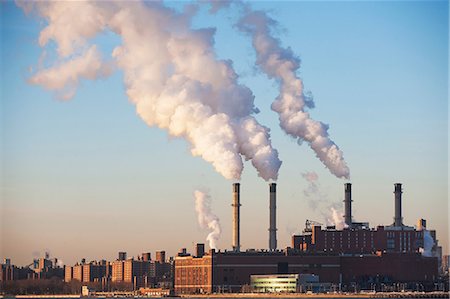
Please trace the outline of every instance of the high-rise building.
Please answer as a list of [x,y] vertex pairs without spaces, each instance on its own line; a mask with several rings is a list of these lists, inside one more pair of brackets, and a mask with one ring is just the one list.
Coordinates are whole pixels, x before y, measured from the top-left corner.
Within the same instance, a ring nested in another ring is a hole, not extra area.
[[73,266],[73,276],[72,276],[74,280],[77,280],[81,282],[83,281],[83,265],[81,264],[77,264]]
[[71,266],[66,266],[65,269],[65,273],[64,280],[65,282],[69,282],[73,280],[73,267]]
[[112,272],[111,281],[114,282],[120,282],[124,281],[124,261],[122,260],[112,261]]
[[124,261],[114,261],[112,264],[112,282],[121,282],[132,283],[135,288],[143,287],[146,283],[146,278],[150,276],[150,267],[151,261],[136,260],[132,259],[128,259]]

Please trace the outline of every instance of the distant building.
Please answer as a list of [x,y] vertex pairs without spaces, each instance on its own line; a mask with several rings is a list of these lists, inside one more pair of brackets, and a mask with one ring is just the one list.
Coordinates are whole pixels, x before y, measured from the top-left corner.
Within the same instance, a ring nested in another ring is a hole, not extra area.
[[82,282],[83,280],[83,273],[84,267],[83,269],[83,264],[77,264],[73,266],[73,279]]
[[65,269],[64,281],[67,282],[69,282],[73,280],[74,279],[73,272],[73,267],[69,266],[66,266]]
[[3,261],[5,262],[0,265],[0,282],[17,280],[19,277],[19,269],[13,265],[11,263],[10,259],[6,259]]
[[0,266],[0,281],[7,281],[27,279],[48,279],[54,277],[64,279],[64,268],[60,267],[57,259],[50,260],[47,252],[45,257],[33,260],[33,262],[27,266],[23,267],[18,267],[12,264],[10,258],[5,258],[3,262]]
[[442,271],[444,274],[448,274],[450,271],[450,255],[443,255],[442,260]]
[[112,282],[124,282],[133,284],[134,289],[142,287],[148,287],[149,279],[150,275],[151,261],[138,260],[130,259],[125,260],[119,260],[112,262]]
[[45,279],[49,279],[53,277],[64,279],[65,273],[64,268],[59,266],[57,258],[49,259],[49,253],[46,252],[44,257],[38,259],[33,262],[33,270],[36,274],[28,278]]

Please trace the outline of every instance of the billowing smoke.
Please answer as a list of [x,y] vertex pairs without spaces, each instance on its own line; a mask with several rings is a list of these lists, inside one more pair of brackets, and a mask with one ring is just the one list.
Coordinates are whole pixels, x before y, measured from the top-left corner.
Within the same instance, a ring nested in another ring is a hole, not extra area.
[[308,108],[314,108],[314,104],[312,96],[304,92],[303,82],[297,75],[300,65],[300,59],[294,54],[290,48],[284,48],[280,46],[280,41],[271,35],[271,31],[276,24],[276,21],[270,18],[265,12],[259,11],[252,11],[248,6],[244,6],[245,13],[238,23],[238,28],[251,36],[254,49],[256,50],[257,64],[260,68],[269,78],[273,78],[278,82],[280,89],[280,93],[271,106],[274,111],[278,113],[281,127],[286,133],[295,138],[300,145],[303,140],[307,141],[318,157],[330,171],[334,175],[339,178],[345,178],[349,179],[350,173],[343,156],[343,152],[339,148],[329,137],[328,131],[329,126],[319,121],[314,120],[306,110]]
[[64,268],[64,262],[60,259],[58,259],[56,265],[56,267],[63,268]]
[[29,81],[31,83],[41,85],[47,89],[52,90],[56,90],[59,98],[67,100],[74,96],[80,79],[89,79],[93,80],[97,78],[106,77],[111,74],[113,69],[112,66],[106,63],[101,63],[101,57],[95,45],[93,45],[79,56],[63,63],[58,63],[53,67],[48,69],[44,69],[35,74]]
[[327,226],[332,225],[336,227],[336,229],[342,229],[347,227],[344,221],[344,214],[342,210],[342,205],[338,202],[331,202],[328,197],[328,193],[323,193],[323,189],[320,184],[318,174],[314,172],[307,172],[302,174],[302,177],[306,180],[308,184],[304,190],[303,193],[310,207],[314,212],[318,211],[321,215]]
[[422,255],[428,257],[432,257],[433,255],[433,254],[432,250],[435,244],[434,240],[429,231],[425,229],[424,231],[423,229],[424,237],[424,247],[419,249]]
[[[77,87],[83,79],[93,80],[106,77],[115,69],[123,70],[126,92],[130,101],[136,106],[137,114],[150,126],[156,126],[167,131],[170,135],[186,139],[191,144],[191,153],[211,163],[216,170],[226,178],[239,180],[243,169],[243,158],[250,161],[264,180],[276,180],[281,163],[277,151],[271,145],[269,129],[259,124],[252,115],[258,111],[254,104],[254,95],[250,89],[239,83],[231,61],[219,60],[214,51],[214,40],[215,28],[191,29],[191,18],[196,12],[196,6],[192,5],[182,13],[164,6],[163,2],[149,1],[145,2],[135,1],[18,1],[19,5],[28,13],[34,13],[46,20],[46,27],[40,32],[39,44],[51,53],[53,41],[56,45],[57,57],[53,64],[38,68],[29,81],[55,92],[60,98],[69,99],[75,95]],[[105,61],[94,41],[95,36],[110,31],[120,37],[121,43],[111,52],[111,59]],[[215,11],[227,3],[212,5],[211,10]]]
[[331,207],[331,219],[327,219],[327,226],[329,222],[330,223],[335,226],[337,230],[341,230],[349,226],[344,222],[344,213],[336,208],[335,207]]
[[206,239],[209,243],[209,247],[213,249],[217,249],[217,243],[220,237],[221,233],[221,228],[219,219],[216,215],[212,213],[211,208],[211,199],[210,195],[206,192],[196,190],[194,193],[195,201],[195,209],[197,213],[197,217],[200,227],[206,229],[211,230]]
[[313,211],[315,211],[321,206],[322,206],[328,202],[328,199],[326,194],[321,193],[320,186],[317,173],[313,172],[307,172],[302,174],[302,177],[307,181],[308,185],[303,191],[304,196],[307,200],[308,204]]

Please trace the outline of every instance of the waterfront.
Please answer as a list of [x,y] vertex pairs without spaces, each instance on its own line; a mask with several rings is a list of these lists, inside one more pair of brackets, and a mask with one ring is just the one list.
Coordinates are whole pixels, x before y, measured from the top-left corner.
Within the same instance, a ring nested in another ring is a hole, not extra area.
[[262,294],[248,293],[218,294],[192,295],[186,295],[170,297],[162,296],[135,296],[131,294],[128,296],[119,296],[112,294],[108,296],[92,296],[84,297],[80,295],[32,295],[0,296],[0,299],[7,299],[11,298],[22,299],[74,299],[83,298],[87,299],[92,298],[114,298],[119,299],[142,298],[178,298],[201,299],[213,298],[216,299],[240,298],[253,299],[280,299],[299,298],[322,299],[342,298],[363,299],[388,298],[395,299],[408,298],[413,299],[430,298],[445,299],[450,298],[448,292],[380,292],[376,293],[320,293],[314,294],[304,293],[280,294],[266,293]]

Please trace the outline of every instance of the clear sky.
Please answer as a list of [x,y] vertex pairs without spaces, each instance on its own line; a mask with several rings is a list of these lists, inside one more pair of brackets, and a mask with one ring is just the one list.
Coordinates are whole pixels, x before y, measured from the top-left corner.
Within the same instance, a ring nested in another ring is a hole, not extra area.
[[[222,233],[218,243],[220,249],[231,248],[231,184],[236,180],[227,180],[202,158],[191,156],[189,144],[183,139],[169,136],[166,130],[148,126],[137,114],[135,106],[128,99],[122,70],[117,69],[107,78],[81,81],[72,100],[63,101],[41,86],[28,83],[43,59],[56,60],[55,45],[51,42],[46,48],[47,56],[42,58],[43,48],[38,44],[39,33],[48,23],[34,14],[27,15],[13,1],[0,3],[1,13],[1,163],[0,257],[11,257],[14,264],[24,265],[46,250],[70,265],[81,259],[114,259],[119,251],[127,251],[130,256],[162,249],[173,255],[182,247],[192,248],[194,243],[205,242],[208,231],[198,226],[194,204],[194,190],[208,189],[212,198],[211,210],[220,218]],[[274,2],[251,2],[252,8],[265,10],[278,24],[276,36],[301,59],[301,67],[297,74],[302,78],[305,88],[313,93],[316,107],[310,111],[312,117],[330,125],[329,135],[342,151],[349,167],[353,186],[353,216],[356,221],[369,221],[371,226],[392,224],[394,211],[393,183],[403,183],[403,215],[405,224],[415,225],[418,218],[427,219],[429,229],[436,229],[440,243],[448,254],[449,231],[448,178],[448,100],[449,12],[448,1],[348,1],[340,2],[304,1]],[[249,87],[255,96],[255,105],[260,111],[254,118],[270,129],[272,144],[283,162],[278,176],[278,248],[290,246],[290,234],[302,231],[306,218],[324,223],[329,205],[336,204],[342,209],[343,186],[348,180],[338,179],[326,169],[306,142],[300,145],[281,130],[277,114],[269,108],[279,92],[277,83],[257,69],[251,39],[233,26],[239,15],[234,5],[211,16],[203,6],[193,18],[193,28],[215,27],[214,48],[218,58],[232,61],[240,83]],[[243,248],[268,248],[268,186],[249,162],[245,162],[241,182],[241,242]],[[322,203],[315,210],[303,191],[309,186],[301,175],[307,172],[317,172]],[[120,37],[110,32],[102,32],[93,39],[104,57],[110,57],[112,49],[121,43]],[[170,2],[164,4],[180,11],[186,3]]]

